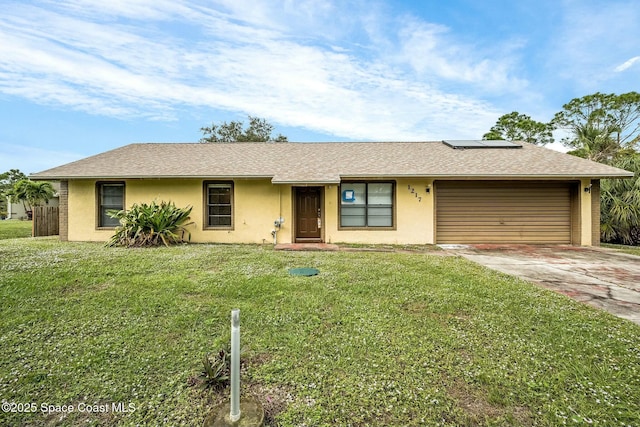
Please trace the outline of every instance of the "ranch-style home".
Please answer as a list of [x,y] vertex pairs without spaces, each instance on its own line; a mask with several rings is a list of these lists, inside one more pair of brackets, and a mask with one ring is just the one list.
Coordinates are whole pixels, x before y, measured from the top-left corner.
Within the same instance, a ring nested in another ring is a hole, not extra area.
[[172,200],[179,207],[192,206],[191,242],[232,243],[292,243],[299,242],[409,244],[459,243],[511,243],[599,245],[600,180],[604,178],[626,178],[634,175],[626,171],[522,142],[490,141],[437,141],[433,142],[254,143],[154,143],[132,144],[32,175],[31,179],[60,181],[60,239],[74,241],[107,241],[113,234],[118,222],[107,215],[108,210],[125,209],[135,203]]

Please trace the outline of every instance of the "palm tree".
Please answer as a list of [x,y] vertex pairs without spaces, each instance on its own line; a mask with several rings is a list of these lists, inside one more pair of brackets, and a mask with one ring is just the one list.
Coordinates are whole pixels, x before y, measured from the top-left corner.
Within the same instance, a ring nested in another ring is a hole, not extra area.
[[601,183],[601,239],[606,242],[617,242],[627,244],[640,244],[640,153],[635,153],[617,156],[611,163],[613,166],[634,172],[634,177],[630,179],[604,179]]
[[33,207],[49,201],[54,195],[54,190],[52,186],[49,182],[37,181],[32,181],[28,179],[23,179],[17,182],[16,182],[10,194],[13,202],[21,201],[27,213],[32,211]]
[[618,131],[617,127],[612,125],[601,127],[588,122],[588,123],[575,129],[575,139],[572,144],[579,148],[569,153],[574,155],[598,162],[605,163],[609,163],[622,148],[614,135]]

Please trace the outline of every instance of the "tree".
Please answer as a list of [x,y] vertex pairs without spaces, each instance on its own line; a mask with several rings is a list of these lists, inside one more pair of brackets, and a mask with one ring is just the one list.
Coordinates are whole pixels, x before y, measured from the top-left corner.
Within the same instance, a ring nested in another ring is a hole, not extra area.
[[15,183],[10,195],[12,202],[22,202],[25,211],[32,211],[33,207],[49,201],[54,195],[54,190],[52,186],[49,182],[39,181],[31,181],[30,179],[26,178]]
[[[566,130],[571,134],[562,140],[563,144],[571,148],[592,152],[592,158],[599,157],[611,160],[616,151],[628,148],[637,150],[640,142],[640,94],[636,92],[631,92],[619,95],[613,94],[597,93],[574,99],[563,106],[563,110],[557,113],[552,121],[556,127]],[[603,156],[596,156],[594,150],[603,149]],[[585,145],[591,143],[591,147]]]
[[18,169],[12,169],[4,173],[0,174],[0,217],[5,217],[7,209],[6,202],[7,204],[7,199],[10,195],[16,182],[17,182],[28,177]]
[[601,163],[609,163],[619,154],[623,152],[623,150],[613,135],[617,128],[599,128],[590,124],[585,124],[584,126],[576,128],[574,138],[571,145],[579,147],[567,153]]
[[4,173],[0,174],[0,194],[6,196],[8,192],[12,189],[15,183],[23,179],[27,179],[27,176],[18,169],[12,169]]
[[618,95],[614,94],[597,93],[577,98],[564,105],[562,111],[556,113],[552,121],[555,127],[568,131],[569,135],[561,140],[564,145],[573,149],[570,154],[635,172],[635,177],[631,179],[609,180],[605,179],[601,181],[601,237],[602,241],[630,244],[640,244],[640,155],[636,151],[640,144],[640,94],[635,92]]
[[601,181],[601,239],[606,242],[640,245],[640,153],[634,153],[625,155],[619,155],[613,160],[612,165],[635,173],[631,179],[605,179]]
[[483,136],[483,140],[498,140],[523,141],[538,145],[545,145],[554,141],[552,133],[554,129],[552,124],[535,121],[529,116],[515,111],[501,116],[493,127]]
[[201,143],[236,142],[287,142],[288,138],[280,134],[275,137],[271,136],[275,127],[264,119],[256,117],[248,116],[249,124],[246,130],[243,122],[238,121],[224,122],[221,124],[212,123],[211,127],[203,127],[200,129],[203,134],[203,138],[199,139]]

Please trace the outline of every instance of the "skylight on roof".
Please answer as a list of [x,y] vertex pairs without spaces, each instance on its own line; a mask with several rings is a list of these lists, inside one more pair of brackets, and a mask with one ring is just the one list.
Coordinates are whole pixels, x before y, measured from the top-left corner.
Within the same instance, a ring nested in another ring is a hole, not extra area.
[[443,140],[442,142],[446,145],[452,148],[457,149],[476,149],[499,148],[507,148],[511,149],[516,148],[522,148],[522,145],[518,144],[514,142],[501,140]]

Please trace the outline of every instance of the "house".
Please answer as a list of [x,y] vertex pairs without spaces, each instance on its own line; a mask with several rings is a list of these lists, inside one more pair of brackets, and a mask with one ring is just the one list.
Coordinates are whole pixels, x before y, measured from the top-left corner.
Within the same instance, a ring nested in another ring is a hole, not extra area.
[[191,241],[228,243],[301,242],[406,244],[461,243],[517,243],[599,245],[600,179],[632,177],[629,172],[530,144],[501,141],[437,141],[432,142],[258,143],[201,144],[197,143],[155,143],[133,144],[31,175],[31,179],[60,181],[60,238],[72,241],[107,241],[118,223],[107,215],[108,210],[125,208],[135,203],[172,200],[178,207],[192,206]]

